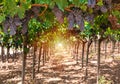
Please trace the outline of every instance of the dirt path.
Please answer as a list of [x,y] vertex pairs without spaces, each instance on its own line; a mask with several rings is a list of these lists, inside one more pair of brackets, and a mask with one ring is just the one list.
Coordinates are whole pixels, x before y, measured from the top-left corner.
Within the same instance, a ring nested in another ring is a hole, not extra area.
[[[96,61],[95,59],[90,61],[88,71],[89,75],[88,76],[88,81],[85,82],[84,80],[85,68],[82,69],[80,63],[81,63],[79,60],[79,64],[76,64],[76,62],[70,54],[66,52],[61,52],[63,53],[56,53],[55,56],[52,56],[49,61],[44,65],[46,66],[41,66],[40,71],[39,73],[36,73],[36,77],[35,84],[96,84]],[[20,59],[15,63],[6,63],[8,64],[2,63],[2,68],[0,70],[0,84],[20,84],[21,78],[21,65],[22,67],[21,59]],[[120,84],[120,61],[118,60],[114,60],[108,61],[108,59],[105,63],[104,60],[101,64],[101,75],[105,77],[105,80],[111,80],[112,82],[112,84]],[[32,70],[32,57],[28,57],[27,63],[26,74],[26,84],[30,84],[32,83],[31,76]],[[7,64],[7,68],[6,66]]]

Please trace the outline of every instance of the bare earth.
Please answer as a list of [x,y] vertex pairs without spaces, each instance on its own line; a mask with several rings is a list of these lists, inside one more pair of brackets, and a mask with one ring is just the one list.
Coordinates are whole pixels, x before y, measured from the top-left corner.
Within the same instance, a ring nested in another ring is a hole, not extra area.
[[[73,57],[68,54],[68,52],[63,52],[61,53],[56,53],[55,56],[50,57],[50,60],[44,65],[46,66],[42,66],[42,62],[41,65],[40,71],[41,72],[37,73],[37,64],[36,67],[36,79],[34,80],[34,84],[96,84],[97,62],[96,57],[93,57],[89,62],[89,66],[88,71],[89,75],[88,76],[88,80],[86,81],[84,80],[85,68],[81,68],[81,59],[79,59],[79,64],[76,64],[75,58],[74,60]],[[103,60],[104,56],[104,53],[101,53],[102,60],[101,61],[101,71],[100,69],[101,76],[105,76],[105,79],[113,82],[110,84],[120,84],[120,54],[116,53],[118,52],[116,50],[114,61],[112,57],[109,56],[110,55],[109,51],[107,54],[108,58],[105,60]],[[0,72],[0,84],[21,84],[21,71],[22,65],[21,56],[16,62],[12,63],[1,63]],[[31,80],[32,70],[32,57],[27,57],[27,61],[26,76],[25,80],[26,78],[25,84],[33,84],[33,81]],[[96,56],[95,53],[90,53],[90,58],[92,55]]]

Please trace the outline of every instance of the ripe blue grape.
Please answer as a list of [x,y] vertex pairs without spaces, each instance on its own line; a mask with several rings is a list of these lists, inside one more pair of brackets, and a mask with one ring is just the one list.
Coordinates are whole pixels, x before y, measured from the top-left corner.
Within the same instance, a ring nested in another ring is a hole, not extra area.
[[54,10],[52,10],[56,17],[57,21],[61,23],[61,25],[64,21],[64,13],[56,6],[52,9]]
[[106,7],[104,6],[103,5],[100,9],[102,13],[106,13],[108,11]]
[[88,7],[94,8],[96,4],[96,0],[88,0]]
[[68,24],[68,28],[71,29],[74,27],[75,19],[73,13],[70,12],[68,16],[67,15]]
[[86,15],[85,20],[91,23],[92,25],[94,21],[94,15],[92,14],[87,14],[87,17]]

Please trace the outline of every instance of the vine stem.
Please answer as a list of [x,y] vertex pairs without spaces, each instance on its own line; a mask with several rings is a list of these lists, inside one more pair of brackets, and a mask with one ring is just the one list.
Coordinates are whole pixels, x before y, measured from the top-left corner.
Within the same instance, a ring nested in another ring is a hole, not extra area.
[[73,11],[69,8],[74,7],[74,4],[70,4],[69,6],[65,8],[65,10],[70,12]]
[[47,10],[48,6],[47,4],[32,4],[32,7],[44,7],[46,8],[42,11],[43,12],[38,15],[38,16],[42,16],[46,10]]

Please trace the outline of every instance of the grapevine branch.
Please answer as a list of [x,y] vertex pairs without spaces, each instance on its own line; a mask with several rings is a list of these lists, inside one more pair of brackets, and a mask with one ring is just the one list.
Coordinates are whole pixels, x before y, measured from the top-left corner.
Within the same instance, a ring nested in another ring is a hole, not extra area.
[[69,6],[65,8],[65,10],[70,12],[73,11],[69,8],[74,7],[74,4],[72,4],[70,5]]
[[38,16],[42,16],[46,10],[47,10],[48,6],[47,4],[32,4],[32,7],[44,7],[46,8],[42,11],[43,12],[38,15]]

